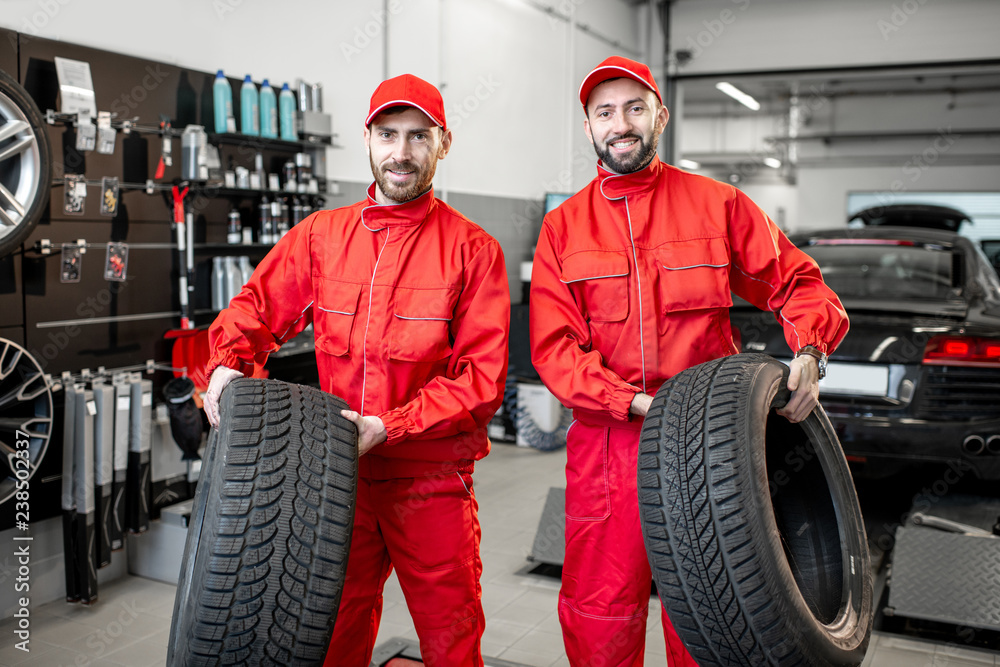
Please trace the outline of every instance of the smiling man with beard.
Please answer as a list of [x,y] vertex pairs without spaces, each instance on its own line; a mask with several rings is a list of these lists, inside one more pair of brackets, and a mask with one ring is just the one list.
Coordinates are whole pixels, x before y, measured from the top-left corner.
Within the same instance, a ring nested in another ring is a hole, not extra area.
[[205,403],[210,422],[218,427],[221,390],[313,322],[321,389],[344,398],[353,409],[343,414],[358,426],[359,478],[355,518],[345,584],[325,665],[368,667],[381,617],[383,585],[394,567],[407,601],[425,664],[460,667],[483,665],[479,644],[485,625],[481,603],[478,507],[471,482],[475,462],[490,452],[485,427],[501,403],[506,374],[510,300],[504,261],[499,242],[435,196],[431,186],[437,162],[448,154],[452,139],[439,90],[413,75],[403,75],[383,82],[372,96],[364,137],[375,182],[369,187],[367,200],[340,209],[317,212],[292,229],[259,264],[249,282],[210,328],[212,375]]
[[[793,396],[781,413],[795,423],[809,415],[818,398],[819,363],[847,333],[847,318],[839,299],[823,282],[816,263],[796,248],[749,198],[731,186],[666,165],[657,158],[656,148],[669,116],[648,66],[625,58],[611,56],[588,74],[579,90],[586,117],[583,127],[600,160],[596,179],[545,217],[533,262],[530,301],[532,361],[544,383],[575,415],[567,435],[566,548],[558,612],[570,665],[642,666],[651,576],[640,529],[637,486],[637,461],[640,430],[653,396],[664,381],[690,366],[739,352],[729,325],[730,290],[761,308],[775,312],[784,326],[786,340],[795,354],[787,385]],[[696,665],[664,614],[662,619],[670,667]]]

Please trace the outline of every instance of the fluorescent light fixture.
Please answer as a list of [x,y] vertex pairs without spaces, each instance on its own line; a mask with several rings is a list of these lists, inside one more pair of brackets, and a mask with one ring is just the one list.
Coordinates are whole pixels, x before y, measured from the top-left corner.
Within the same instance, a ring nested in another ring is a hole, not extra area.
[[760,109],[760,103],[751,96],[727,82],[720,82],[715,85],[718,90],[731,97],[752,110],[756,111]]
[[782,163],[779,159],[771,157],[765,157],[762,162],[767,166],[777,169],[781,167]]
[[682,158],[678,162],[678,166],[682,168],[692,170],[696,170],[701,167],[700,163],[696,161]]

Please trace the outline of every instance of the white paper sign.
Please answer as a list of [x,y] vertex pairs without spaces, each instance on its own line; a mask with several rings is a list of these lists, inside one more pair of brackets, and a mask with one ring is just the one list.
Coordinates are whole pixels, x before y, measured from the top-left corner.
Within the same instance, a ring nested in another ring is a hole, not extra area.
[[82,111],[88,113],[93,117],[97,117],[97,112],[93,82],[89,63],[55,56],[54,60],[60,87],[61,104],[60,111],[64,113],[70,113],[75,114]]

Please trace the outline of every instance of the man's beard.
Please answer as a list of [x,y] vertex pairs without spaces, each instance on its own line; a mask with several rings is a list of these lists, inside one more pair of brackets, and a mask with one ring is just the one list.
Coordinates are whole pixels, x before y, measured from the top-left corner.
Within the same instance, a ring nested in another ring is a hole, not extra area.
[[[652,160],[656,154],[659,137],[658,133],[652,133],[651,141],[647,143],[646,139],[640,135],[633,133],[628,133],[611,138],[606,141],[599,143],[595,141],[593,145],[597,155],[606,167],[617,174],[629,174],[645,168]],[[619,157],[613,154],[609,146],[613,143],[628,138],[638,139],[639,149],[631,154]]]
[[[436,169],[436,161],[432,159],[424,169],[420,169],[417,165],[409,161],[401,163],[393,162],[387,163],[381,168],[375,165],[369,155],[372,172],[377,184],[383,195],[392,200],[401,203],[409,201],[418,197],[425,193],[431,186]],[[389,180],[385,173],[388,168],[397,171],[412,171],[416,174],[412,184],[408,186],[400,186]]]

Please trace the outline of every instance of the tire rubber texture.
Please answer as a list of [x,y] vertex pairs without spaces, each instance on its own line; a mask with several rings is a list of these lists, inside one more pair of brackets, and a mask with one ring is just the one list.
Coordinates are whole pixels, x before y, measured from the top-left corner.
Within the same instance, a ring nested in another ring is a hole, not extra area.
[[772,411],[788,402],[787,367],[764,354],[742,354],[701,364],[678,374],[660,388],[645,419],[639,448],[638,489],[644,543],[660,598],[678,634],[699,665],[859,665],[869,644],[873,615],[871,566],[862,518],[849,469],[832,426],[820,405],[801,424],[792,424]]
[[46,210],[52,185],[52,162],[50,145],[44,117],[35,103],[22,86],[12,77],[4,71],[0,69],[0,92],[10,98],[26,116],[32,128],[39,149],[40,159],[39,172],[41,176],[38,187],[38,193],[34,201],[29,204],[22,222],[15,230],[0,239],[0,258],[4,257],[17,249],[20,245],[31,233]]
[[220,404],[220,426],[211,433],[192,510],[171,625],[167,664],[173,666],[232,665],[317,665],[323,662],[333,630],[347,563],[357,487],[357,434],[354,425],[339,414],[348,407],[343,400],[319,390],[272,380],[236,379],[225,388]]

